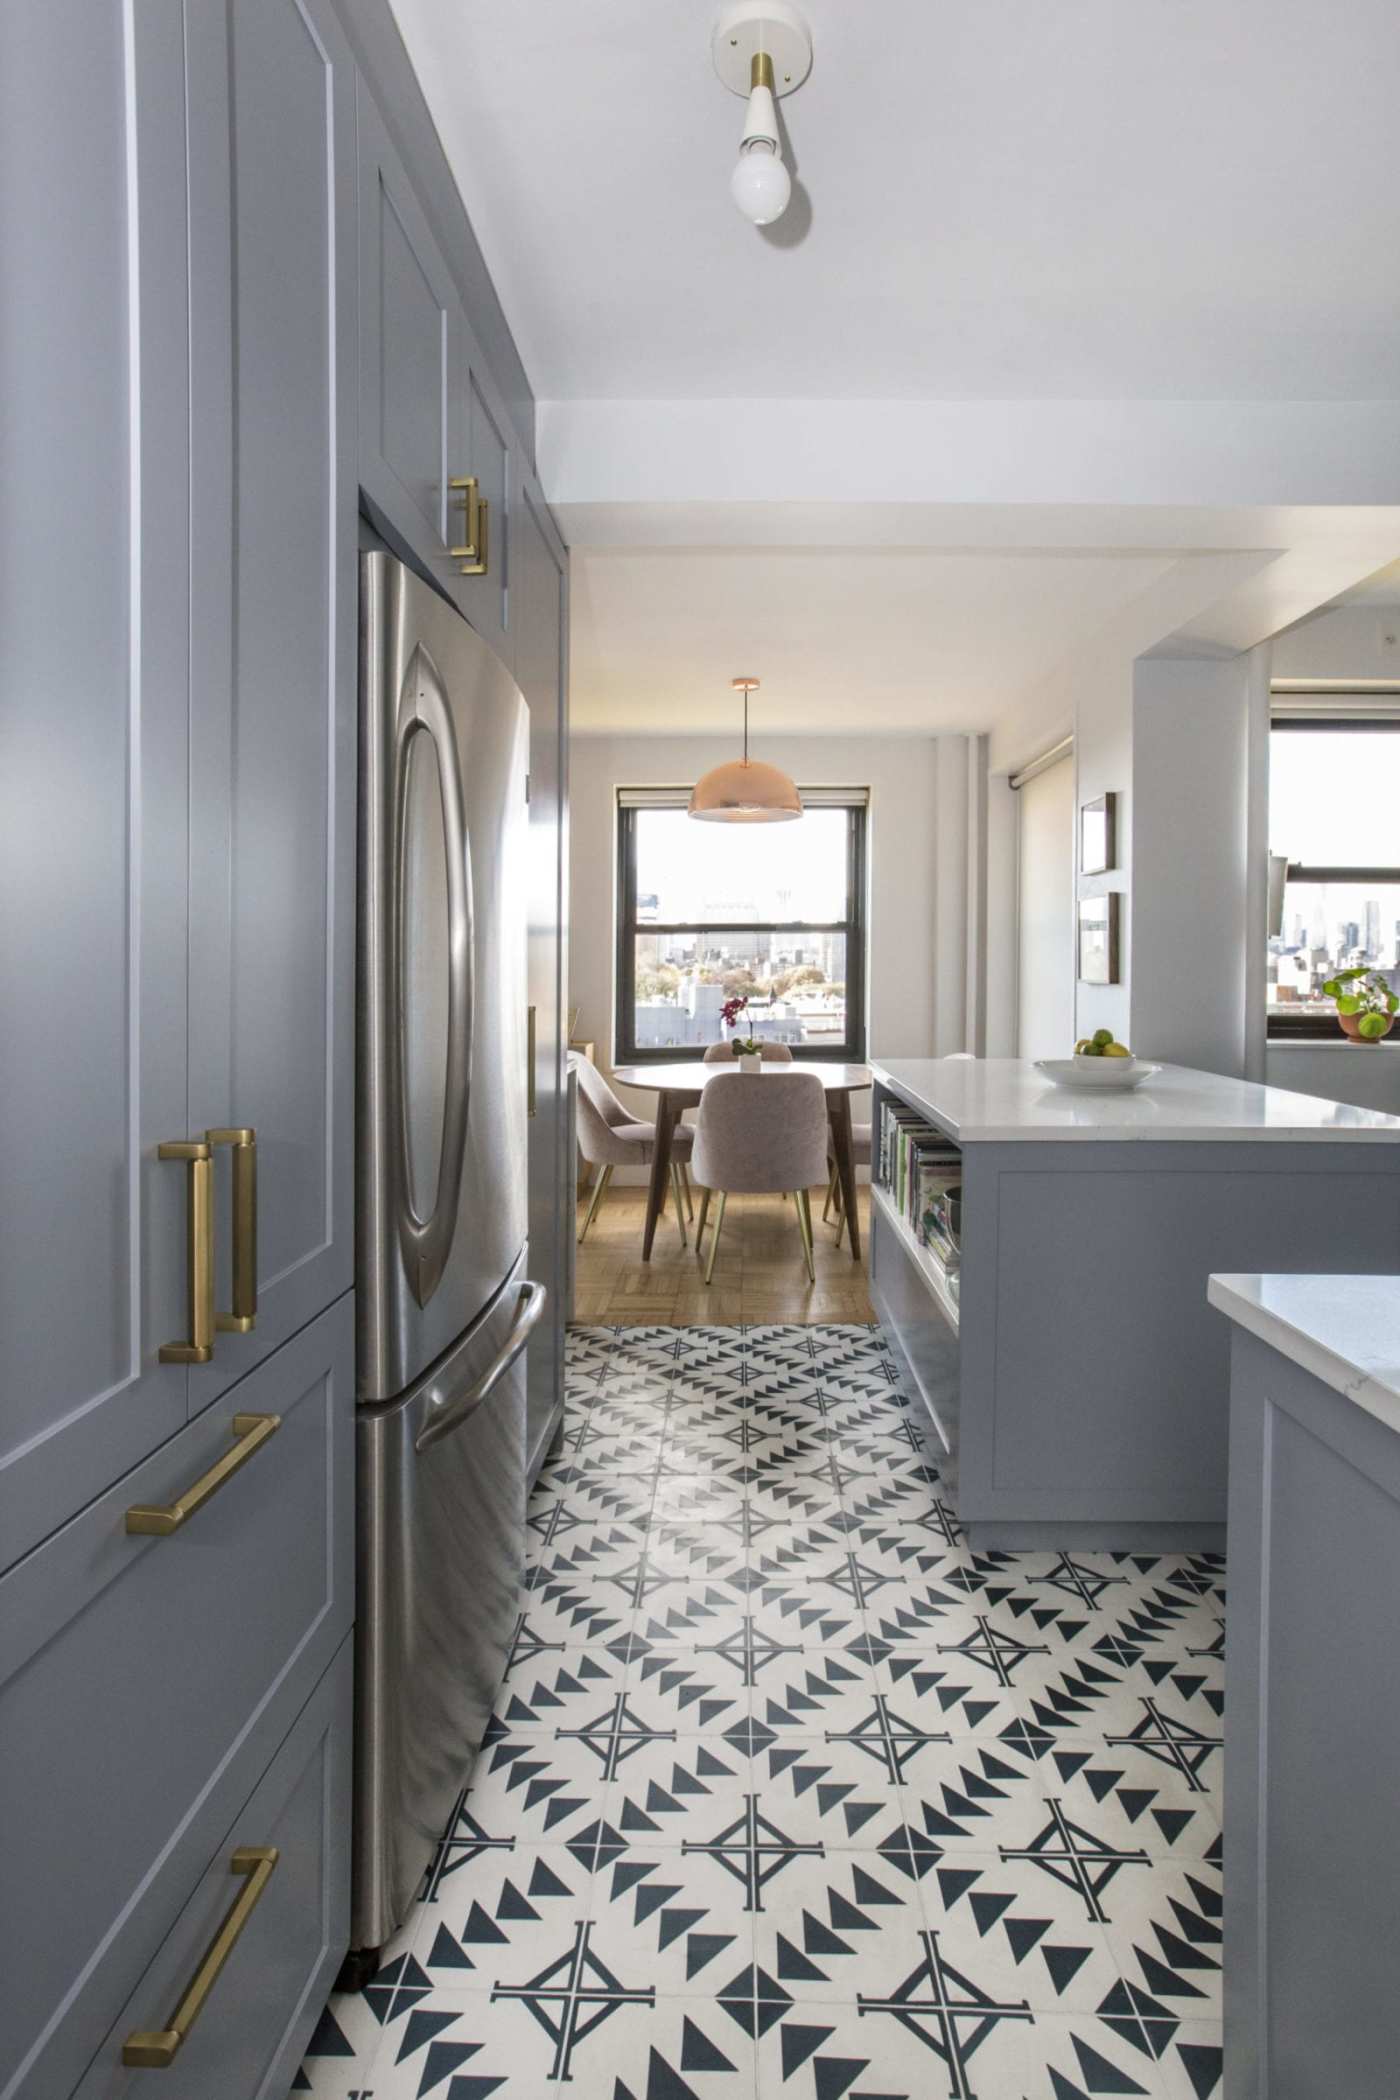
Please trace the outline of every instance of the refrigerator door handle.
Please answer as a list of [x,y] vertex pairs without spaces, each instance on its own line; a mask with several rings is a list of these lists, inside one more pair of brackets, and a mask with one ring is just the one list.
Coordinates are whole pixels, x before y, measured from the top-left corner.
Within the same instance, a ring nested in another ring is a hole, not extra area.
[[456,1431],[487,1401],[500,1379],[521,1354],[544,1311],[547,1300],[547,1290],[543,1284],[527,1280],[520,1287],[517,1310],[505,1343],[497,1356],[481,1378],[450,1402],[434,1404],[414,1440],[414,1450],[421,1453]]
[[407,899],[408,759],[414,737],[425,733],[435,746],[446,854],[448,922],[448,1014],[444,1106],[436,1194],[430,1217],[416,1214],[410,1194],[408,1125],[409,1102],[401,1043],[397,1045],[400,1166],[399,1234],[405,1265],[418,1305],[426,1306],[440,1282],[450,1253],[458,1219],[471,1087],[475,983],[475,921],[470,842],[457,746],[451,715],[433,659],[421,645],[415,647],[404,685],[398,731],[395,879],[397,890],[394,916],[400,1005],[403,1009],[402,972],[408,933],[404,920]]

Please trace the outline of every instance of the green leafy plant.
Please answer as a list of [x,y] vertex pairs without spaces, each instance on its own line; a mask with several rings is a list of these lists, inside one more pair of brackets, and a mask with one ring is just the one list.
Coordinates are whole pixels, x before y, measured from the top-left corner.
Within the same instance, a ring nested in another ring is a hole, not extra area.
[[1322,986],[1326,995],[1334,999],[1339,1017],[1355,1018],[1357,1035],[1368,1041],[1378,1041],[1388,1033],[1392,1018],[1400,1007],[1400,998],[1391,988],[1390,981],[1380,972],[1359,965],[1338,972]]

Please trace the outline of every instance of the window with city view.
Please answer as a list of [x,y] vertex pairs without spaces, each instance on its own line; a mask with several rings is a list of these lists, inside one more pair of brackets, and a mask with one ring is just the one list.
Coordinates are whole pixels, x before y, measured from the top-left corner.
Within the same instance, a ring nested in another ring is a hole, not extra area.
[[745,1026],[758,1039],[786,1042],[796,1057],[861,1058],[864,1054],[864,881],[866,798],[863,791],[804,790],[805,815],[793,824],[703,825],[687,817],[685,791],[620,790],[617,1056],[620,1063],[695,1054],[723,1037],[719,1006],[735,994],[748,997]]
[[1267,973],[1268,1034],[1276,1038],[1336,1034],[1336,1007],[1322,987],[1340,969],[1359,966],[1377,970],[1400,990],[1400,746],[1400,720],[1276,717],[1270,734],[1269,851],[1287,861],[1281,932],[1269,937]]

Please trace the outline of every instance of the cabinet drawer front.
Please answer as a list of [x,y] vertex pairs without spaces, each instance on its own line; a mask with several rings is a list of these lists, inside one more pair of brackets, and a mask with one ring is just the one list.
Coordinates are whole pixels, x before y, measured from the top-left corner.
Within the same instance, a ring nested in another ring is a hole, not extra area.
[[[0,1912],[8,1979],[0,2014],[0,2096],[66,2093],[169,1928],[209,1850],[342,1640],[353,1615],[353,1300],[347,1296],[11,1572],[0,1587],[0,1843],[7,1866]],[[235,1448],[233,1417],[280,1417],[280,1426],[167,1537],[128,1532],[128,1509],[171,1509]]]
[[[182,2100],[283,2100],[348,1942],[348,1844],[352,1654],[348,1640],[242,1810],[222,1836],[195,1891],[100,2047],[73,2100],[110,2100],[171,2089]],[[123,2047],[133,2035],[163,2029],[201,1972],[208,1950],[245,1883],[230,1867],[237,1852],[244,1848],[275,1849],[276,1861],[171,2065],[169,2078],[123,2064]]]

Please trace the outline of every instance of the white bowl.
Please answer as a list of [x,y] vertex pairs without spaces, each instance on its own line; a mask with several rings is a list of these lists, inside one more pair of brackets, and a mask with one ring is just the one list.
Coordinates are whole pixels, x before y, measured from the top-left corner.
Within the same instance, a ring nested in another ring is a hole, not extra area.
[[1037,1066],[1055,1085],[1078,1090],[1128,1091],[1138,1087],[1161,1070],[1161,1066],[1135,1057],[1111,1058],[1076,1055],[1069,1058],[1036,1061]]

